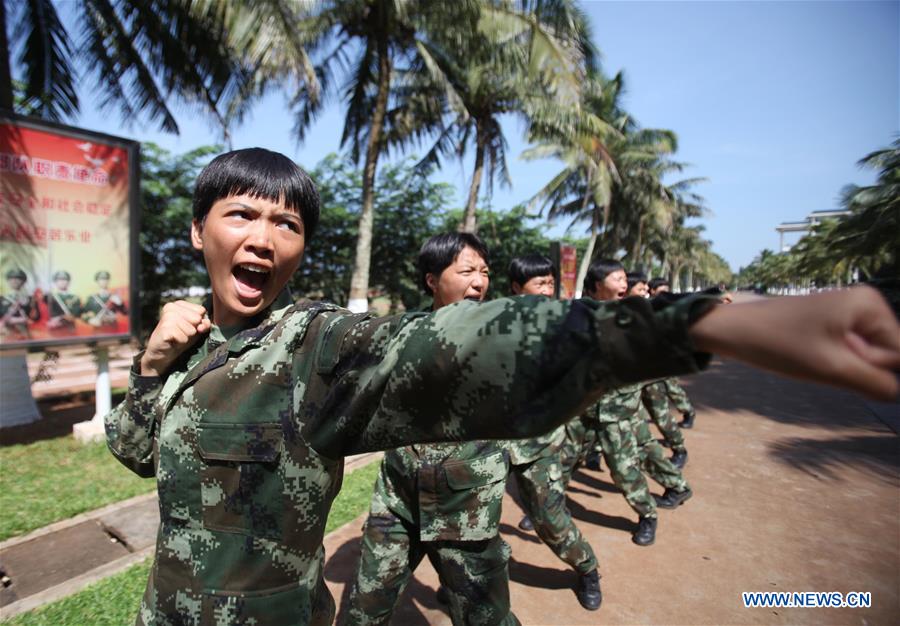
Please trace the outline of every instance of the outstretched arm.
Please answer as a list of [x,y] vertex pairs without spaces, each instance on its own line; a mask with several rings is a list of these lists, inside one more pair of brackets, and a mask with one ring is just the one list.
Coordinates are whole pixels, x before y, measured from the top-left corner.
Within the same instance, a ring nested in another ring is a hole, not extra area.
[[294,379],[306,381],[303,404],[298,407],[305,437],[318,452],[331,457],[422,442],[520,438],[543,434],[593,403],[603,391],[637,381],[696,372],[709,358],[696,353],[687,335],[690,322],[716,303],[718,299],[702,296],[683,300],[657,311],[646,299],[632,298],[612,304],[587,300],[564,302],[535,297],[506,298],[486,303],[458,302],[429,315],[361,320],[338,313],[322,324],[311,378],[297,371]]
[[896,372],[900,367],[900,328],[892,312],[878,292],[870,287],[860,287],[849,290],[802,297],[778,298],[715,308],[690,328],[690,335],[699,350],[739,359],[749,364],[785,375],[848,388],[881,400],[894,400],[900,391]]

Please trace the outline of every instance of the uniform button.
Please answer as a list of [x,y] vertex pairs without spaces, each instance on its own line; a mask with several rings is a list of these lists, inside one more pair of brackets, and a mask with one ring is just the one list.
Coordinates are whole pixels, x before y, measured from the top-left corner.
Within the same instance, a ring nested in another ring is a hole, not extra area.
[[625,309],[620,309],[617,313],[615,319],[616,325],[623,328],[628,326],[632,324],[633,319],[633,315],[629,310]]

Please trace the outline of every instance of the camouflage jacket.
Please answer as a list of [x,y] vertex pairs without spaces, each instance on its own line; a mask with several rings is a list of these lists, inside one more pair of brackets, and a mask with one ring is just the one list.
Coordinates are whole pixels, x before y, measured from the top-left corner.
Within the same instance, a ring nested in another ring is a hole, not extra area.
[[454,540],[472,541],[488,539],[498,534],[502,503],[508,467],[506,457],[498,441],[483,440],[454,444],[419,444],[386,451],[374,490],[370,510],[372,516],[393,515],[418,528],[421,541]]
[[[324,526],[334,497],[340,488],[344,455],[420,443],[533,437],[549,431],[596,400],[603,390],[637,380],[692,372],[705,365],[705,357],[694,352],[687,335],[688,322],[712,304],[690,299],[656,312],[641,298],[613,304],[521,297],[479,304],[463,301],[429,314],[412,314],[374,319],[329,305],[293,305],[280,298],[262,318],[227,340],[216,327],[161,378],[140,376],[133,367],[125,400],[105,418],[109,448],[121,462],[142,476],[156,476],[161,519],[154,561],[138,620],[148,624],[327,624],[333,619],[334,605],[322,576]],[[663,345],[652,361],[639,357]]]

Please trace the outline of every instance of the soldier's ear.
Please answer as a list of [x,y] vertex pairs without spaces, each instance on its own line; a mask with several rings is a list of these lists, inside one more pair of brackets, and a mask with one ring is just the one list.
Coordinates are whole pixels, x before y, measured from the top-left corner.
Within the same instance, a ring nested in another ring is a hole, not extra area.
[[435,294],[437,290],[438,278],[432,273],[426,273],[425,278],[426,285],[428,286],[432,294]]
[[193,247],[197,250],[203,250],[202,233],[202,226],[195,218],[191,224],[191,242]]
[[522,285],[515,281],[511,281],[511,289],[514,295],[520,295],[522,292]]

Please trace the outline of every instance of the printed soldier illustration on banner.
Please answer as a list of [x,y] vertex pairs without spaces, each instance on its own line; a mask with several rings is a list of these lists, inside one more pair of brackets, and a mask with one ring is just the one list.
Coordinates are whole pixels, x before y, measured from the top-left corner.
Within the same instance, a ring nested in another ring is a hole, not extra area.
[[133,258],[131,224],[137,153],[135,142],[20,118],[0,117],[0,273],[4,279],[0,289],[0,347],[60,343],[99,337],[128,336],[132,331],[129,314]]

